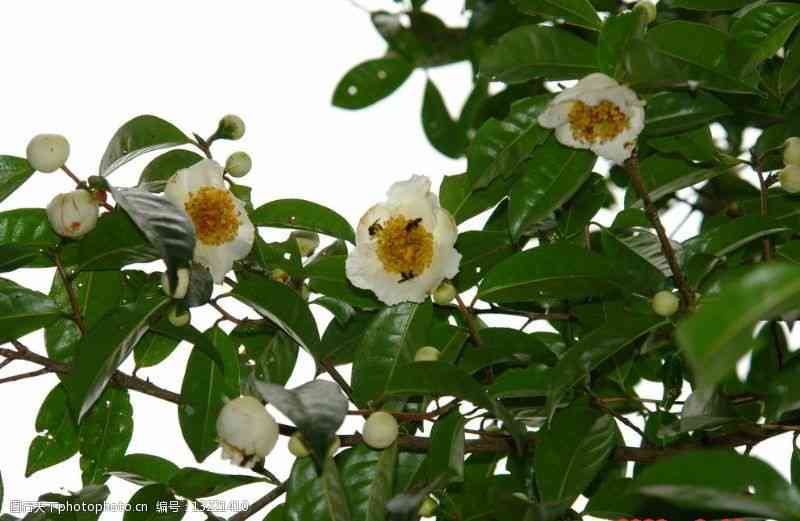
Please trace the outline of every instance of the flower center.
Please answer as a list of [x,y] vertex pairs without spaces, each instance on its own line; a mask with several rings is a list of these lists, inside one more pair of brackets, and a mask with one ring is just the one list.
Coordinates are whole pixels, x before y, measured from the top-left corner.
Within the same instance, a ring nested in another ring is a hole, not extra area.
[[185,209],[194,224],[197,238],[202,244],[217,246],[233,240],[237,235],[240,225],[237,208],[234,202],[232,194],[226,190],[213,187],[204,187],[199,190],[189,194],[189,198],[185,205]]
[[606,142],[612,140],[629,127],[629,118],[617,105],[607,100],[603,100],[597,105],[588,105],[581,101],[575,101],[568,115],[568,120],[575,138],[588,143]]
[[387,272],[401,274],[401,282],[412,279],[422,273],[431,264],[433,256],[433,235],[420,224],[421,219],[414,219],[410,220],[399,214],[382,223],[376,221],[370,228],[370,234],[377,237],[377,255]]

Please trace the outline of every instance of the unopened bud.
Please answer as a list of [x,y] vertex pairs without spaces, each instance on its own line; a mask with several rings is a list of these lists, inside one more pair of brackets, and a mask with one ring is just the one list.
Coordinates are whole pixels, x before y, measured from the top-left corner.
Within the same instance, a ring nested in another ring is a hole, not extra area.
[[70,147],[68,142],[65,137],[55,134],[41,134],[36,136],[29,142],[26,152],[27,160],[34,169],[40,172],[49,173],[56,171],[65,165],[70,153]]
[[652,307],[655,313],[663,317],[669,317],[675,314],[679,310],[680,304],[680,300],[674,293],[665,290],[657,293],[652,300]]
[[288,281],[289,277],[288,273],[284,269],[276,268],[271,271],[271,277],[274,281],[282,283],[286,283]]
[[433,299],[436,304],[442,305],[446,305],[453,301],[457,295],[457,291],[454,285],[450,282],[442,282],[436,289],[433,295]]
[[233,177],[243,177],[251,171],[252,165],[252,159],[246,152],[240,151],[230,155],[227,160],[225,166],[225,171]]
[[246,127],[242,119],[238,116],[230,114],[232,115],[227,115],[220,120],[215,136],[222,139],[235,140],[241,139],[245,133]]
[[657,7],[652,1],[648,0],[641,0],[635,5],[634,9],[643,11],[646,17],[647,22],[650,23],[654,22],[657,16]]
[[97,223],[99,211],[99,204],[96,198],[87,190],[80,189],[72,192],[57,195],[50,203],[47,208],[48,219],[55,232],[60,236],[77,239],[82,237],[94,229]]
[[392,445],[398,437],[399,431],[399,426],[397,421],[390,413],[379,411],[370,415],[365,424],[362,435],[364,440],[367,445],[375,449],[384,449]]
[[425,500],[420,507],[417,514],[421,517],[432,517],[436,512],[438,508],[438,504],[435,499],[429,496]]
[[179,310],[177,306],[173,306],[168,315],[168,319],[171,324],[176,327],[180,328],[185,326],[190,323],[191,319],[191,314],[189,310],[185,309]]
[[785,191],[792,194],[800,192],[800,166],[792,164],[789,164],[780,172],[779,177],[781,188]]
[[425,362],[438,361],[441,355],[441,352],[433,346],[424,346],[418,350],[415,354],[414,359],[415,362]]
[[800,165],[800,137],[791,137],[786,140],[784,147],[784,152],[783,157],[785,165]]
[[173,292],[167,273],[162,273],[162,288],[165,294],[175,299],[181,299],[185,298],[188,290],[190,279],[190,272],[188,268],[179,268],[176,273],[177,283],[176,288]]

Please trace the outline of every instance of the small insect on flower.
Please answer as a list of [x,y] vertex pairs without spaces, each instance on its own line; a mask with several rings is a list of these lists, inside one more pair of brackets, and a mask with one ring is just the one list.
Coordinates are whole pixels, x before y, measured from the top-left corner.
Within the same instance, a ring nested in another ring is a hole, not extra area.
[[538,118],[538,122],[542,127],[555,129],[555,134],[558,141],[568,147],[591,150],[597,154],[616,163],[621,164],[631,156],[638,137],[644,127],[645,102],[639,99],[634,91],[602,73],[593,73],[580,80],[574,87],[566,89],[557,95]]
[[438,198],[430,192],[430,179],[422,176],[414,176],[409,180],[396,183],[389,189],[387,201],[373,206],[361,219],[357,230],[356,247],[347,258],[346,271],[349,279],[356,287],[372,290],[380,300],[390,305],[406,302],[421,302],[445,280],[457,274],[461,256],[454,247],[458,232],[455,222],[450,214],[439,206]]

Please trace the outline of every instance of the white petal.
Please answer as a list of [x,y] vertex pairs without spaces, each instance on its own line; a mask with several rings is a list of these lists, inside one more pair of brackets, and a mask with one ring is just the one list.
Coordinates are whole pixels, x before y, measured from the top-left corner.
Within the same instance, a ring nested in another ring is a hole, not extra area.
[[391,215],[390,209],[384,204],[376,204],[368,210],[360,220],[357,227],[357,243],[367,242],[371,240],[371,237],[369,233],[369,229],[375,222],[387,220]]
[[213,279],[216,284],[223,284],[225,275],[232,269],[234,260],[227,250],[225,245],[217,246],[206,245],[198,242],[194,253],[195,261],[207,267]]
[[568,125],[563,125],[555,129],[556,139],[562,144],[572,148],[585,149],[590,148],[589,144],[581,140],[576,139],[573,134],[571,127]]
[[594,145],[590,148],[598,155],[614,162],[620,165],[624,163],[632,154],[635,143],[621,138],[625,136],[622,134],[616,138],[616,139],[599,144]]
[[591,90],[618,87],[619,83],[612,78],[602,73],[593,73],[586,76],[579,81],[575,88],[578,89],[582,89]]
[[235,198],[240,224],[236,238],[227,245],[230,254],[234,260],[239,260],[247,256],[252,249],[255,238],[255,228],[247,214],[243,203]]
[[408,180],[394,183],[387,192],[388,203],[394,205],[400,205],[407,201],[411,200],[427,198],[431,187],[431,182],[429,178],[425,176],[414,175]]
[[436,225],[433,231],[434,240],[437,244],[445,246],[452,246],[456,241],[458,234],[458,230],[455,221],[451,215],[447,210],[438,207],[436,214]]
[[399,204],[391,206],[391,211],[393,215],[401,215],[410,220],[415,219],[422,219],[420,224],[428,230],[434,229],[436,222],[435,212],[437,207],[435,200],[432,201],[429,197],[423,197],[415,199],[408,199]]
[[188,187],[188,180],[189,176],[184,169],[178,172],[170,178],[165,187],[164,192],[165,198],[178,208],[184,209],[185,204],[189,198],[190,191]]
[[191,191],[204,187],[211,187],[224,188],[225,186],[223,178],[224,170],[220,164],[213,160],[209,159],[205,159],[184,170],[189,173],[188,185]]
[[549,105],[547,109],[537,117],[539,125],[545,128],[556,128],[567,123],[569,114],[573,106],[573,101],[566,101]]

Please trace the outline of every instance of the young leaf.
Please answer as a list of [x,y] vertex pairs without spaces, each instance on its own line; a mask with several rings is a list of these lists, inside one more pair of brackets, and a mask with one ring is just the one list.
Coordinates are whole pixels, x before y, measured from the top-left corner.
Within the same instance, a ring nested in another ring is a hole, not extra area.
[[361,109],[371,105],[390,95],[403,84],[413,71],[413,65],[403,58],[395,56],[366,61],[354,67],[344,75],[335,89],[332,102],[335,106],[346,109]]
[[5,343],[47,326],[60,316],[62,312],[54,301],[44,294],[22,287],[9,280],[0,278],[0,343]]
[[320,380],[314,380],[289,391],[280,385],[256,382],[256,387],[264,399],[286,416],[297,426],[315,457],[320,466],[326,458],[332,439],[344,420],[347,413],[348,401],[339,389],[337,385],[331,382]]
[[432,81],[428,80],[426,84],[421,115],[423,129],[428,140],[440,153],[452,158],[457,158],[463,155],[466,144],[466,135],[450,115],[439,90]]
[[285,517],[286,521],[353,521],[341,478],[335,462],[330,458],[326,459],[322,472],[318,474],[311,458],[300,458],[295,461],[288,483]]
[[347,220],[329,208],[312,202],[299,199],[282,199],[269,202],[256,209],[250,217],[256,226],[262,226],[311,231],[355,243],[355,233]]
[[157,456],[137,453],[138,454],[127,454],[108,467],[108,472],[112,475],[141,486],[146,486],[156,484],[166,485],[179,469],[175,464],[163,458]]
[[10,156],[0,155],[0,202],[4,201],[8,197],[33,175],[34,171],[26,159]]
[[36,420],[36,430],[38,434],[31,443],[29,450],[25,476],[28,477],[40,470],[50,467],[68,459],[78,452],[79,446],[78,430],[69,411],[66,394],[62,385],[57,385],[46,397],[39,410]]
[[109,143],[103,156],[99,168],[99,174],[105,177],[124,164],[142,154],[163,148],[181,145],[192,142],[187,136],[171,123],[151,115],[143,115],[135,118],[124,124],[114,135]]
[[101,484],[108,480],[110,467],[123,457],[131,440],[133,429],[133,411],[129,398],[127,390],[109,387],[100,397],[81,423],[80,464],[84,485]]
[[180,470],[172,476],[169,482],[169,488],[180,496],[191,499],[198,499],[217,495],[234,488],[263,481],[263,478],[254,476],[219,474],[195,468],[187,467]]
[[364,443],[337,456],[340,466],[341,480],[350,508],[353,521],[385,521],[387,513],[385,504],[392,498],[395,470],[398,454],[396,444],[380,451],[371,449]]

